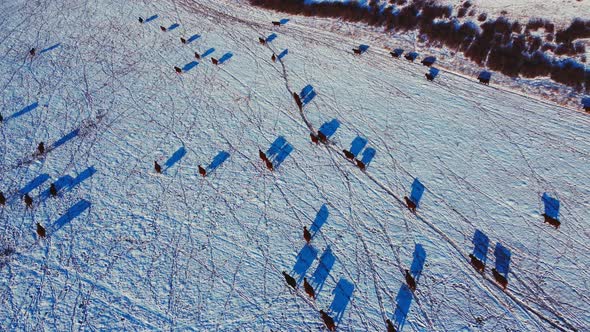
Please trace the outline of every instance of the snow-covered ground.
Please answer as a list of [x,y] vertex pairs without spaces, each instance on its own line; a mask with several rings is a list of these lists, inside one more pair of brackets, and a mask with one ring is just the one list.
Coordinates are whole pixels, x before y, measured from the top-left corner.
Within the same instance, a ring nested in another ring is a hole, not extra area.
[[[386,50],[372,47],[362,56],[352,56],[353,39],[303,23],[310,21],[291,16],[284,26],[275,27],[269,22],[283,18],[269,11],[253,9],[243,1],[207,0],[142,2],[53,0],[27,1],[11,0],[0,3],[4,18],[0,23],[0,82],[2,86],[1,189],[8,199],[0,214],[0,330],[52,331],[81,330],[312,331],[324,329],[318,309],[335,315],[340,306],[339,331],[385,331],[385,320],[399,321],[408,311],[403,331],[588,330],[590,323],[590,252],[588,222],[590,215],[590,118],[579,113],[446,72],[427,83],[424,66],[390,58]],[[377,154],[363,173],[341,154],[356,136],[364,137]],[[497,242],[512,251],[508,289],[504,292],[491,275]],[[478,274],[468,262],[475,230],[485,233],[490,239],[485,275]],[[281,137],[294,149],[272,173],[258,158],[258,149],[265,151]],[[416,246],[424,248],[427,257],[414,296],[406,290],[403,271],[412,265]],[[545,192],[561,200],[561,227],[557,230],[543,223],[541,195]],[[401,203],[416,176],[427,188],[415,216]],[[309,278],[318,295],[314,302],[305,295],[302,281],[296,294],[284,283],[282,270]],[[335,118],[341,123],[328,145],[312,145],[308,134]],[[311,83],[317,95],[300,113],[290,94]],[[321,227],[307,247],[302,237],[303,226],[312,226]],[[37,221],[47,228],[48,238],[38,240],[34,229]],[[43,159],[32,156],[40,140],[49,150]],[[28,210],[19,197],[30,191],[34,207]],[[48,197],[49,184],[58,180],[59,197]],[[198,164],[216,169],[203,178],[198,173]],[[257,40],[272,33],[278,36],[265,47]],[[154,159],[164,166],[163,175],[153,172]],[[289,53],[276,63],[270,57],[286,49]],[[141,25],[136,19],[158,14],[157,18]],[[222,57],[230,59],[215,67],[209,59]],[[159,29],[176,23],[180,26],[165,33]],[[185,46],[179,39],[200,35]],[[174,65],[190,70],[176,75]],[[342,290],[354,285],[349,299]],[[27,55],[31,47],[38,49],[34,58]],[[210,54],[197,61],[193,53]]]

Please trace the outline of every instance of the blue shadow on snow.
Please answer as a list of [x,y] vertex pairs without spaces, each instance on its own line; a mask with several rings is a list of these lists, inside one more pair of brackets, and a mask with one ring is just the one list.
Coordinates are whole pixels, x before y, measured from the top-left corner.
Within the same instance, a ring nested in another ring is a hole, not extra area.
[[179,24],[177,23],[175,23],[173,24],[166,29],[169,31],[171,31],[179,27]]
[[9,121],[8,120],[17,118],[33,110],[39,106],[38,102],[35,102],[14,113],[6,118],[5,121]]
[[187,44],[188,44],[200,38],[201,36],[199,34],[195,34],[186,40]]
[[39,52],[39,54],[40,54],[51,51],[61,46],[61,43],[57,43],[57,44],[51,46],[44,49]]
[[503,246],[499,243],[497,243],[494,253],[495,257],[495,267],[498,273],[502,274],[506,279],[509,271],[509,266],[510,262],[511,254],[510,250]]
[[355,287],[352,283],[341,277],[335,288],[332,292],[334,295],[334,299],[331,304],[329,310],[333,314],[333,318],[336,323],[339,323],[341,320],[345,310],[352,297],[353,292]]
[[559,200],[556,199],[551,197],[546,193],[545,192],[542,196],[542,200],[544,203],[544,213],[548,216],[557,220],[559,220],[558,219],[560,204]]
[[281,59],[288,54],[288,49],[283,50],[278,56],[278,59]]
[[220,151],[214,158],[210,164],[207,168],[208,171],[213,171],[222,165],[230,156],[229,152],[224,151]]
[[57,141],[52,144],[52,146],[54,149],[66,143],[72,139],[78,136],[79,130],[80,129],[76,129],[71,132],[67,134]]
[[201,58],[203,58],[213,53],[214,51],[215,53],[215,48],[210,48],[204,52],[201,56]]
[[269,43],[273,41],[273,40],[277,38],[277,35],[274,33],[270,34],[266,39],[266,42]]
[[282,19],[279,21],[281,25],[283,25],[289,22],[289,19],[283,18],[285,19]]
[[276,158],[274,159],[273,164],[275,168],[278,168],[289,155],[293,150],[293,147],[288,143],[281,148],[277,154]]
[[351,146],[351,147],[349,151],[356,157],[366,145],[368,141],[366,139],[359,136],[358,136],[352,141]]
[[410,200],[415,203],[417,207],[418,207],[423,194],[425,190],[425,189],[424,185],[420,182],[418,178],[415,178],[411,186],[411,189]]
[[293,272],[300,276],[299,277],[296,283],[300,283],[303,279],[307,271],[311,266],[313,262],[316,258],[318,253],[317,250],[310,245],[306,243],[297,256],[297,260],[293,268]]
[[360,50],[361,54],[366,52],[369,48],[369,46],[364,44],[360,44],[362,45],[359,45],[358,49]]
[[335,262],[335,257],[332,252],[329,244],[320,258],[320,261],[318,265],[311,278],[317,295],[320,293],[331,270]]
[[186,155],[186,150],[184,147],[180,147],[165,163],[166,169],[170,168],[179,161]]
[[329,211],[326,205],[324,203],[318,212],[315,219],[312,224],[310,228],[310,232],[313,233],[313,237],[318,232],[326,221],[329,215]]
[[35,178],[29,182],[22,188],[18,191],[20,195],[24,195],[29,193],[36,188],[40,186],[46,181],[50,178],[48,174],[44,173],[39,175]]
[[266,154],[268,158],[270,158],[277,154],[284,145],[288,144],[286,140],[283,136],[278,136],[267,151]]
[[199,63],[196,61],[192,61],[183,66],[182,70],[183,72],[187,72],[191,70],[192,68],[196,67]]
[[219,60],[219,64],[222,64],[226,62],[233,57],[233,53],[229,52],[226,52]]
[[91,203],[83,199],[82,199],[77,203],[68,209],[69,210],[57,220],[53,224],[51,228],[52,233],[58,231],[64,226],[69,223],[78,216],[91,206]]
[[96,173],[96,168],[95,170],[94,166],[91,166],[86,169],[80,173],[73,179],[68,187],[68,190],[70,190],[87,179],[89,178]]
[[368,166],[374,157],[376,153],[376,150],[373,148],[366,148],[363,152],[363,156],[361,161],[366,165],[364,166]]
[[[62,189],[70,187],[74,179],[69,175],[64,175],[56,180],[54,183],[57,191],[58,191],[58,194]],[[50,192],[49,188],[48,188],[40,194],[40,199],[43,201],[50,197]]]
[[340,122],[336,119],[334,119],[329,122],[323,123],[319,129],[319,133],[320,132],[329,138],[335,134],[340,125]]
[[473,255],[485,264],[487,260],[487,253],[489,246],[489,238],[482,231],[476,230],[472,241],[474,245]]
[[156,15],[153,15],[148,18],[143,22],[146,23],[147,23],[158,18],[159,17],[156,13]]
[[409,312],[412,301],[413,294],[405,282],[401,286],[396,297],[396,306],[394,314],[394,325],[396,326],[398,331],[402,330],[405,324],[406,319]]
[[415,244],[415,249],[413,253],[413,260],[410,268],[410,272],[414,277],[417,283],[420,278],[421,274],[422,273],[427,255],[422,245],[420,244]]

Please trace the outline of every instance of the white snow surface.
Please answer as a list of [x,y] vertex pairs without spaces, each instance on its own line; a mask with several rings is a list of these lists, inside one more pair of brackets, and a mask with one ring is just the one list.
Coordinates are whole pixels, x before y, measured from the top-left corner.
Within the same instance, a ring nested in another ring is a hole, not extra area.
[[[339,279],[354,283],[354,292],[338,324],[338,331],[383,331],[385,318],[394,320],[397,297],[416,244],[424,246],[427,256],[403,331],[587,331],[590,327],[590,230],[590,120],[586,115],[445,72],[432,83],[425,80],[426,67],[394,59],[377,46],[361,56],[351,55],[354,40],[298,22],[297,16],[279,28],[269,23],[283,16],[229,0],[141,1],[7,0],[0,3],[0,76],[4,122],[0,127],[1,189],[9,200],[0,212],[0,331],[157,330],[238,331],[325,331],[317,310],[330,308]],[[330,216],[311,242],[318,254],[305,275],[310,278],[328,245],[337,259],[315,302],[306,297],[301,283],[296,294],[285,284],[281,270],[291,271],[304,244],[302,226],[309,227],[324,203]],[[359,134],[378,152],[364,173],[352,164],[340,152]],[[295,149],[273,173],[266,169],[257,155],[282,135]],[[498,242],[512,251],[508,290],[503,291],[492,278],[493,248]],[[483,277],[468,263],[476,228],[491,238],[486,270]],[[541,196],[545,191],[561,201],[559,230],[543,223]],[[427,186],[416,216],[401,203],[415,176]],[[91,166],[97,172],[76,185],[59,191],[58,197],[46,197],[49,183],[65,176],[77,177]],[[308,133],[334,118],[342,123],[328,145],[312,145]],[[311,83],[318,95],[300,113],[290,94]],[[208,165],[221,150],[232,156],[205,178],[198,175],[197,165]],[[158,176],[153,169],[154,159],[162,164],[182,146],[187,155]],[[19,197],[33,178],[43,179],[45,173],[49,178],[31,191],[34,208],[27,209]],[[183,66],[211,47],[216,50],[189,71],[177,75],[172,67]],[[44,158],[31,157],[40,141],[51,147]],[[228,52],[234,56],[217,67],[208,59]],[[37,240],[35,223],[45,224],[49,237]],[[68,209],[90,203],[80,215],[68,218]],[[265,47],[257,39],[274,32],[279,36]],[[290,53],[277,63],[269,58],[287,47]],[[136,19],[156,14],[160,17],[142,25]],[[61,144],[54,143],[78,128],[77,135]],[[179,28],[163,33],[158,27],[179,23]],[[202,35],[186,46],[178,38]],[[28,112],[17,113],[36,101],[40,105]],[[27,55],[31,47],[38,48],[34,58]]]

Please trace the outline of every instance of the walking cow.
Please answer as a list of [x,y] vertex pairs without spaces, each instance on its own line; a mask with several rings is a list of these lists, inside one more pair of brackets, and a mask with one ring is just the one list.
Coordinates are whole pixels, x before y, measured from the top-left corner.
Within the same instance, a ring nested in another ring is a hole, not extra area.
[[315,295],[315,291],[312,286],[311,286],[307,280],[307,278],[304,278],[304,289],[308,296],[311,298],[315,300],[316,296]]
[[6,199],[3,193],[3,192],[0,191],[0,205],[4,206],[6,203]]
[[161,167],[157,161],[154,161],[154,168],[156,172],[157,173],[161,174],[162,173],[162,169]]
[[297,288],[296,281],[295,279],[284,271],[282,271],[282,273],[288,285],[295,289]]
[[332,317],[331,317],[326,313],[322,310],[319,310],[320,314],[323,321],[329,331],[335,331],[336,329],[335,323]]
[[36,226],[37,226],[36,231],[39,237],[44,238],[46,237],[46,231],[44,227],[39,223],[37,223]]
[[27,208],[32,208],[33,201],[29,194],[25,194],[23,197],[23,199]]
[[303,236],[306,242],[309,244],[311,240],[312,236],[310,232],[309,231],[305,225],[303,231]]

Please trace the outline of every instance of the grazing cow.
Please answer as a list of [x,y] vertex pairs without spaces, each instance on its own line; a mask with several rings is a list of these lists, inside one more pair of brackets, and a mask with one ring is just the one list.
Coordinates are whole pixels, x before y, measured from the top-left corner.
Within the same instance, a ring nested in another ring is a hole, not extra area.
[[31,48],[31,51],[30,49],[29,53],[31,56],[35,56],[36,53],[36,49],[35,48]]
[[397,332],[396,328],[395,327],[391,321],[392,320],[388,319],[386,321],[387,332]]
[[176,66],[174,68],[177,74],[181,74],[182,73],[182,69]]
[[342,150],[344,154],[347,159],[352,160],[355,158],[354,154],[353,154],[349,151],[345,149]]
[[161,31],[166,32],[167,30],[167,28],[163,26],[160,26]]
[[266,155],[263,151],[259,149],[259,157],[264,161],[268,160],[267,156]]
[[426,73],[425,75],[428,81],[432,81],[434,80],[434,76],[430,73]]
[[194,55],[196,59],[201,59],[201,57],[199,53],[195,52],[194,51]]
[[180,40],[182,44],[186,44],[186,42],[187,42],[185,38],[181,37],[180,36]]
[[57,190],[57,189],[54,183],[51,183],[49,190],[50,193],[52,197],[56,197],[58,193]]
[[29,194],[25,194],[23,197],[23,199],[25,203],[27,208],[32,208],[33,201]]
[[0,205],[4,206],[6,203],[6,199],[3,193],[4,192],[0,192]]
[[293,92],[293,97],[296,102],[297,105],[300,110],[302,110],[303,104],[299,96],[296,92]]
[[365,163],[364,163],[360,160],[356,160],[356,163],[360,170],[363,171],[367,168],[366,167]]
[[275,26],[281,26],[281,22],[279,21],[272,21],[272,24]]
[[492,268],[492,273],[494,277],[494,278],[502,287],[505,290],[508,284],[508,283],[507,279],[494,268]]
[[303,237],[308,244],[310,243],[312,236],[310,232],[309,231],[306,226],[304,226],[303,231]]
[[38,154],[43,155],[45,152],[45,147],[43,142],[41,142],[38,144],[37,151],[38,149]]
[[478,272],[483,273],[484,273],[485,269],[485,265],[482,261],[477,258],[472,254],[469,254],[471,266],[472,265]]
[[361,50],[358,48],[353,48],[352,51],[353,49],[353,54],[358,55],[362,54],[361,53]]
[[205,169],[200,165],[198,165],[198,169],[199,173],[202,177],[205,177],[207,173]]
[[266,40],[263,38],[259,37],[259,42],[261,45],[265,45],[266,44]]
[[214,65],[218,65],[219,64],[219,60],[215,58],[211,58],[211,60]]
[[329,331],[335,331],[336,329],[336,327],[333,318],[331,317],[326,313],[323,310],[319,310],[320,314],[323,321]]
[[266,159],[265,162],[267,169],[269,169],[271,171],[275,170],[274,169],[272,162],[270,160]]
[[327,144],[328,139],[325,134],[320,131],[319,130],[317,136],[319,140],[319,141],[325,144],[326,142]]
[[288,285],[295,289],[297,288],[296,281],[295,279],[284,271],[282,271],[282,273]]
[[271,60],[274,62],[276,62],[276,57],[274,53],[271,57]]
[[544,223],[548,223],[553,226],[556,228],[554,229],[559,229],[561,222],[558,220],[549,216],[544,213],[542,215],[544,218]]
[[316,144],[320,143],[319,142],[319,140],[317,136],[312,133],[310,133],[310,137],[312,142]]
[[307,278],[304,278],[304,289],[307,294],[310,298],[315,299],[315,292],[312,286],[308,283]]
[[416,289],[416,282],[414,278],[406,268],[405,273],[405,279],[408,286],[411,291],[414,292]]
[[154,161],[154,168],[156,172],[157,173],[161,174],[162,173],[162,169],[161,167],[157,161]]
[[39,237],[44,238],[46,237],[46,231],[44,227],[39,223],[37,223],[36,226],[37,226],[36,231]]
[[404,196],[404,199],[406,203],[409,210],[414,213],[416,212],[416,205],[411,199],[406,196]]

